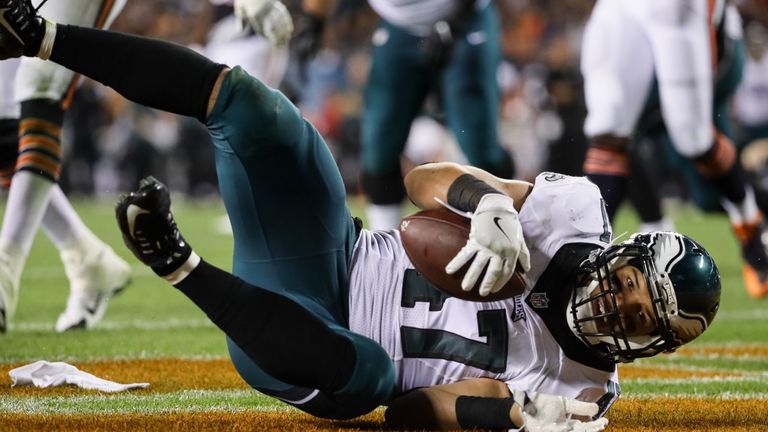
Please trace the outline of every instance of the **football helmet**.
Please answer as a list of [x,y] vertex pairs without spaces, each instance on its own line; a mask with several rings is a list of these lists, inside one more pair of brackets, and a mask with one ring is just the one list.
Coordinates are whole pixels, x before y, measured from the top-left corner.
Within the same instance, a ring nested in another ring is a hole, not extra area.
[[[574,290],[567,315],[570,326],[576,335],[592,349],[616,362],[630,362],[637,358],[653,356],[661,352],[671,352],[700,335],[711,324],[719,307],[721,288],[721,277],[713,259],[699,243],[681,234],[671,232],[635,233],[628,240],[601,250],[596,250],[581,266],[586,275],[584,283]],[[629,335],[618,307],[616,295],[621,289],[613,273],[626,265],[631,265],[642,271],[651,300],[655,330],[649,334]]]

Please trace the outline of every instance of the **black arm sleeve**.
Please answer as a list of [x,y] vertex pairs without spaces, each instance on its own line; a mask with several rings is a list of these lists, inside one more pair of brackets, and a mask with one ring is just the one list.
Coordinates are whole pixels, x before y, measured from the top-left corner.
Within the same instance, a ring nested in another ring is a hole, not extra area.
[[174,43],[115,32],[58,24],[57,31],[50,60],[113,88],[127,99],[149,107],[196,118],[204,123],[210,94],[219,74],[224,67],[189,49]]
[[462,211],[470,211],[474,212],[483,196],[490,193],[503,194],[485,182],[470,174],[463,174],[453,181],[447,192],[447,200],[450,205]]
[[456,400],[455,407],[456,417],[459,424],[463,429],[501,429],[506,430],[520,428],[510,419],[510,412],[514,404],[514,398],[510,397],[506,398],[474,397],[466,396],[459,396]]

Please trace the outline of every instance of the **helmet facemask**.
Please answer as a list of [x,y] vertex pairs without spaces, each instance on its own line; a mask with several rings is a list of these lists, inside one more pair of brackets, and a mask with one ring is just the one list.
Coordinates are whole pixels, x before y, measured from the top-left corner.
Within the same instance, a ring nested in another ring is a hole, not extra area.
[[[582,266],[587,272],[585,282],[575,289],[571,298],[571,304],[567,316],[571,328],[582,341],[597,352],[616,362],[630,362],[637,358],[653,356],[661,352],[671,352],[684,343],[678,338],[673,330],[672,322],[678,313],[676,293],[667,271],[658,271],[652,250],[648,245],[648,238],[640,239],[635,235],[625,242],[610,247],[603,251],[595,251]],[[652,319],[656,329],[646,334],[632,335],[632,330],[620,313],[616,295],[621,289],[615,271],[627,265],[631,265],[638,269],[642,275],[652,304]]]

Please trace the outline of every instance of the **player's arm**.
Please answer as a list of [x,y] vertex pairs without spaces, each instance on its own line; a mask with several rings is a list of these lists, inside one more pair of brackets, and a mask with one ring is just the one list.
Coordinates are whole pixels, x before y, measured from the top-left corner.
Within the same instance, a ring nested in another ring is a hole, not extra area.
[[409,172],[405,179],[407,193],[416,205],[426,209],[440,207],[436,199],[462,211],[472,213],[469,237],[466,244],[445,268],[446,273],[452,274],[469,265],[462,280],[462,290],[471,291],[484,272],[477,292],[482,296],[497,292],[508,282],[518,264],[527,272],[530,268],[530,257],[517,214],[531,188],[531,183],[500,179],[480,169],[452,163],[434,163],[420,166]]
[[455,181],[460,177],[468,174],[485,183],[492,188],[507,195],[513,199],[516,210],[520,210],[533,185],[526,181],[502,179],[483,170],[475,167],[449,162],[442,162],[438,163],[431,163],[418,166],[409,172],[405,177],[405,185],[408,196],[415,205],[423,209],[432,209],[441,207],[440,203],[435,200],[435,197],[443,202],[449,202],[448,193]]
[[[480,378],[460,381],[455,383],[413,390],[394,400],[389,406],[385,413],[385,419],[389,426],[400,429],[452,430],[472,427],[467,421],[472,420],[468,418],[457,418],[457,400],[461,397],[489,398],[499,407],[493,412],[487,412],[483,413],[488,422],[481,425],[472,425],[478,428],[515,428],[522,423],[519,410],[511,410],[513,403],[509,390],[503,382],[496,380]],[[459,411],[463,402],[459,402]]]
[[402,429],[454,430],[459,429],[494,429],[503,430],[523,428],[530,432],[549,430],[581,430],[585,432],[594,432],[603,430],[608,422],[606,418],[589,421],[598,411],[597,404],[583,402],[559,396],[528,393],[519,390],[511,394],[505,383],[497,380],[481,378],[461,381],[455,383],[414,390],[394,400],[385,413],[385,419],[390,427]]

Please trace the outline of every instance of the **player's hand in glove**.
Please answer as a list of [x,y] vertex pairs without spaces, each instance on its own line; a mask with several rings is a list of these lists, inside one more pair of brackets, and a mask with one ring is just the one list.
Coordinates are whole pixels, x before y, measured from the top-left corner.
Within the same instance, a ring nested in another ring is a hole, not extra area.
[[491,193],[482,197],[472,217],[468,242],[447,265],[445,270],[449,274],[454,274],[467,263],[472,261],[462,280],[461,288],[465,291],[472,290],[483,270],[487,270],[479,288],[479,295],[484,296],[499,291],[511,278],[518,262],[525,271],[530,270],[530,261],[529,252],[523,237],[522,227],[519,221],[517,212],[514,207],[512,198],[502,194]]
[[293,24],[291,16],[288,10],[284,4],[277,0],[234,0],[235,15],[239,18],[240,25],[249,27],[256,33],[262,35],[274,45],[283,45],[287,44],[293,33]]
[[572,420],[572,416],[578,416],[591,418],[598,413],[598,404],[585,402],[560,396],[536,393],[528,393],[516,389],[513,394],[515,402],[520,406],[523,422],[522,429],[528,432],[565,432],[569,431],[580,432],[595,432],[602,431],[608,425],[608,420],[604,417],[591,421]]

